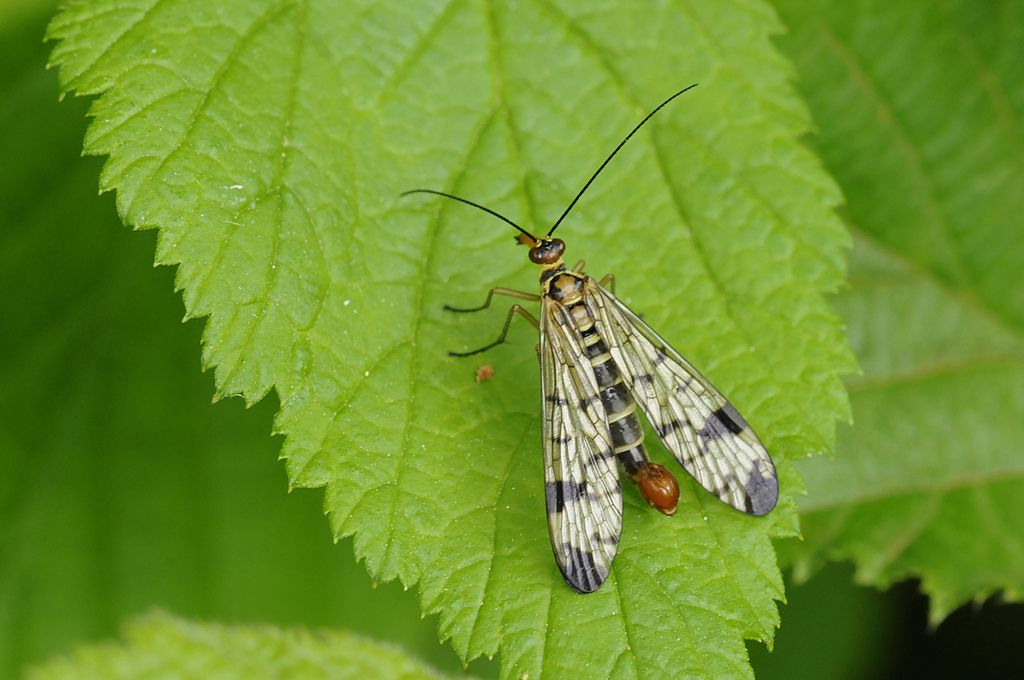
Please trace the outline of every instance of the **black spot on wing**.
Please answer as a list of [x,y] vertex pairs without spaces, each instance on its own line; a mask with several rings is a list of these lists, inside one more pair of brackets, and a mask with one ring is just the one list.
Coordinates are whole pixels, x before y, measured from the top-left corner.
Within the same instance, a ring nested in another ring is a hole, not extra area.
[[561,546],[561,555],[558,555],[558,562],[564,577],[571,587],[581,593],[590,593],[596,591],[606,579],[608,575],[607,569],[596,562],[593,554],[588,550],[566,543]]
[[611,460],[616,458],[616,454],[611,450],[606,450],[591,455],[585,463],[586,469],[590,470],[598,466],[601,461]]
[[714,440],[719,439],[729,433],[738,434],[743,430],[746,424],[736,411],[728,404],[713,412],[708,418],[703,427],[699,432],[700,437],[705,440]]
[[579,407],[582,411],[586,411],[590,408],[601,399],[597,394],[592,394],[581,398],[579,402]]
[[633,383],[634,387],[638,385],[642,385],[649,386],[653,385],[654,379],[652,375],[648,373],[641,373],[633,376]]
[[778,480],[773,469],[769,469],[769,475],[762,474],[761,464],[756,464],[742,485],[746,492],[745,503],[745,511],[750,514],[759,516],[766,514],[775,507],[778,497]]
[[544,399],[548,402],[556,405],[563,406],[568,405],[568,400],[562,397],[555,395],[547,395]]
[[555,481],[546,483],[546,496],[548,512],[562,512],[567,503],[574,502],[586,496],[588,492],[586,481],[579,483],[569,480],[564,481]]
[[738,411],[728,402],[726,402],[719,411],[726,416],[738,429],[732,430],[735,434],[743,429],[750,428],[748,424]]
[[680,396],[686,396],[693,381],[693,378],[686,378],[682,383],[675,388],[675,393]]
[[693,427],[688,419],[685,420],[685,424],[678,419],[673,418],[656,427],[657,434],[663,439],[674,432],[683,429],[684,427],[688,428]]
[[593,545],[603,544],[616,547],[620,539],[619,534],[613,534],[604,536],[594,531],[591,535],[591,541]]

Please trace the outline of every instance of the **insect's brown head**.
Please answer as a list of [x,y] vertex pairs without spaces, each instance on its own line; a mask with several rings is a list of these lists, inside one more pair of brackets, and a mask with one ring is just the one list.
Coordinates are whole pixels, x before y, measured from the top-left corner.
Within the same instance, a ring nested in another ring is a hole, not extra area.
[[565,250],[565,244],[561,239],[545,237],[531,244],[526,244],[531,246],[529,253],[529,258],[533,263],[541,265],[552,265],[557,263],[561,260]]

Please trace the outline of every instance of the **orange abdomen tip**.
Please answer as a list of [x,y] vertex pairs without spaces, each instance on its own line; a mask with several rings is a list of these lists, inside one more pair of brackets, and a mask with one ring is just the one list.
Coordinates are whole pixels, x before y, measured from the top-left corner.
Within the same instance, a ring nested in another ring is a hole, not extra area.
[[679,495],[679,488],[677,480],[665,467],[655,463],[650,463],[639,468],[633,476],[633,480],[637,483],[641,493],[650,505],[659,511],[667,515],[672,515],[676,511]]

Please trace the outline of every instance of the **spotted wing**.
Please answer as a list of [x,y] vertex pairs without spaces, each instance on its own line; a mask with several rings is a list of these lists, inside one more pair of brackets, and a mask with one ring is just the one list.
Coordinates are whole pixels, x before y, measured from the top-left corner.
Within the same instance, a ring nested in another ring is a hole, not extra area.
[[542,388],[544,399],[543,443],[548,525],[554,556],[565,579],[576,590],[585,593],[596,591],[608,576],[621,533],[622,502],[618,471],[605,411],[585,348],[570,311],[557,302],[546,300],[542,303],[541,344]]
[[643,321],[606,289],[589,278],[587,285],[587,304],[626,384],[662,441],[688,473],[706,489],[731,506],[754,515],[765,515],[776,505],[778,494],[778,482],[773,462],[755,433],[730,403],[692,366]]

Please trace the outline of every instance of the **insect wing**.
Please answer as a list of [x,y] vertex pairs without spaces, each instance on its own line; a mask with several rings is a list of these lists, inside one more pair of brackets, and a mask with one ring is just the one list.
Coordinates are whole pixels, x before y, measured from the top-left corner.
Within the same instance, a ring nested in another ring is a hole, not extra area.
[[559,303],[545,300],[542,308],[541,337],[542,390],[544,397],[543,445],[548,523],[554,557],[565,579],[576,590],[586,593],[595,591],[608,576],[616,552],[622,526],[622,499],[617,466],[604,408],[589,359],[570,312]]
[[591,312],[627,385],[662,441],[683,467],[706,489],[731,506],[754,515],[764,515],[776,505],[778,494],[778,482],[773,462],[755,433],[730,403],[693,367],[644,322],[608,291],[592,280],[588,280],[586,300]]

